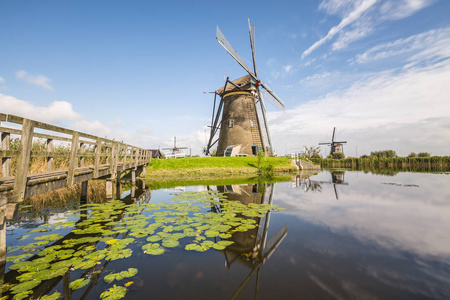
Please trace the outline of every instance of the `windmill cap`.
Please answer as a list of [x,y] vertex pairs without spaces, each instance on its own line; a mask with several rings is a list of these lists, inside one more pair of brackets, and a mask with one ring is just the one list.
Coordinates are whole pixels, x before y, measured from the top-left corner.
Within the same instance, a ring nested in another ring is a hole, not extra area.
[[[239,86],[244,90],[251,91],[252,89],[252,83],[253,79],[250,75],[246,75],[233,81],[231,82],[238,86]],[[231,91],[238,90],[233,84],[228,83],[226,86],[226,90],[224,90],[225,85],[221,87],[217,92],[220,96],[222,96],[226,93]]]

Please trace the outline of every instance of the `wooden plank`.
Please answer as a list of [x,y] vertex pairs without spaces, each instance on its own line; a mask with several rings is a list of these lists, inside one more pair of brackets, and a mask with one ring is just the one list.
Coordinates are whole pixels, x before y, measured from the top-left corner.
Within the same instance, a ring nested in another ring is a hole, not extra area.
[[69,186],[73,185],[73,184],[75,169],[77,166],[78,161],[77,160],[78,144],[79,140],[79,136],[78,132],[74,132],[74,134],[72,140],[70,156],[69,160],[69,164],[67,181],[67,185]]
[[7,115],[2,113],[0,113],[0,121],[6,121],[7,119]]
[[23,119],[22,131],[22,135],[20,144],[19,149],[19,155],[17,159],[17,165],[15,174],[14,191],[13,201],[18,202],[24,200],[26,185],[28,169],[30,159],[34,126],[34,121],[27,119]]
[[21,135],[22,133],[23,132],[19,129],[16,129],[4,127],[0,127],[0,132],[14,134]]
[[10,151],[10,135],[11,134],[2,132],[1,135],[2,158],[2,177],[7,177],[11,176],[11,155],[3,157],[3,153],[8,154],[6,153],[11,154]]

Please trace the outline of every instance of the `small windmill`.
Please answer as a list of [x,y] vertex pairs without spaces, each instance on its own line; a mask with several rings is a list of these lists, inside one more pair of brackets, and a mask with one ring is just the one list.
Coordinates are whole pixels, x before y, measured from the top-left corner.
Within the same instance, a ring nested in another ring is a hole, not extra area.
[[330,145],[330,155],[331,155],[336,152],[340,152],[343,153],[343,144],[348,143],[345,141],[335,141],[335,133],[336,127],[334,127],[333,131],[332,138],[331,142],[325,143],[319,143],[319,145]]
[[[265,84],[259,79],[255,59],[254,32],[254,28],[249,19],[248,21],[253,63],[253,72],[247,65],[230,44],[218,26],[217,25],[216,39],[239,64],[247,71],[247,75],[231,82],[227,77],[224,86],[215,92],[213,111],[212,116],[210,137],[207,146],[204,150],[205,154],[209,155],[213,146],[218,142],[217,151],[217,156],[250,155],[256,155],[259,151],[263,151],[269,155],[273,155],[273,148],[267,122],[265,106],[260,88],[261,86],[265,92],[265,98],[280,110],[284,110],[284,104],[280,98]],[[216,111],[216,98],[219,94],[220,100]],[[214,140],[216,134],[220,129],[219,138]]]
[[187,147],[177,147],[176,144],[176,137],[174,137],[174,147],[172,148],[162,148],[162,150],[170,150],[172,153],[172,155],[175,159],[177,155],[180,156],[179,153],[180,155],[180,150],[187,149],[189,148]]

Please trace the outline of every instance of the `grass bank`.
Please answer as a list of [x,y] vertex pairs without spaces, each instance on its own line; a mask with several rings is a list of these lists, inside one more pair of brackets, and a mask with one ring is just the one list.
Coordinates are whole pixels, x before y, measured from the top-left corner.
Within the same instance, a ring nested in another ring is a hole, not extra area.
[[264,158],[259,161],[257,157],[186,157],[188,158],[170,159],[153,159],[151,163],[147,166],[146,173],[146,178],[148,181],[163,180],[184,180],[215,179],[234,177],[253,177],[258,175],[258,170],[261,166],[268,165],[273,165],[274,175],[298,171],[291,164],[291,159],[284,157],[268,157]]
[[365,167],[400,168],[405,168],[409,167],[418,168],[446,168],[450,167],[450,156],[443,156],[421,157],[412,158],[404,157],[394,157],[390,158],[386,157],[381,157],[369,156],[371,157],[357,158],[353,158],[351,157],[343,159],[313,159],[314,162],[319,164],[323,167]]

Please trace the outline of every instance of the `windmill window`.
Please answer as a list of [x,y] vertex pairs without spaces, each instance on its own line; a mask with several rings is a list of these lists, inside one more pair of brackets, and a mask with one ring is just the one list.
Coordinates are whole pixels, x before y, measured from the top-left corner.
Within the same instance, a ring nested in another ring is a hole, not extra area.
[[250,127],[254,127],[254,123],[251,119],[250,122]]
[[229,122],[229,126],[230,128],[234,127],[234,120],[230,120]]

